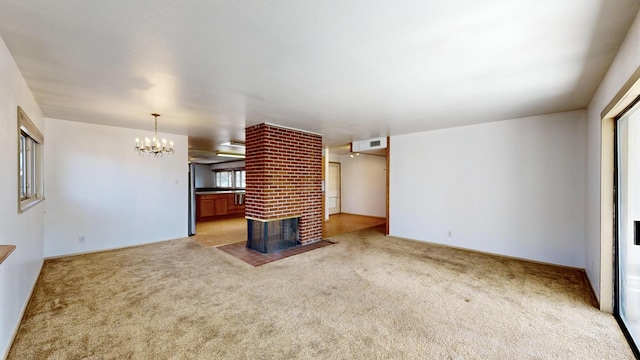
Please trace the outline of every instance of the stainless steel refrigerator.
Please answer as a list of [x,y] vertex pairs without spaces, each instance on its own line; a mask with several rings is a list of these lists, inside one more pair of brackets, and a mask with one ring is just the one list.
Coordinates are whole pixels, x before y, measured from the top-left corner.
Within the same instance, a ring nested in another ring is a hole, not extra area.
[[189,178],[188,195],[188,235],[190,236],[195,235],[196,229],[196,224],[195,185],[195,166],[192,162],[189,165],[189,173],[188,180]]

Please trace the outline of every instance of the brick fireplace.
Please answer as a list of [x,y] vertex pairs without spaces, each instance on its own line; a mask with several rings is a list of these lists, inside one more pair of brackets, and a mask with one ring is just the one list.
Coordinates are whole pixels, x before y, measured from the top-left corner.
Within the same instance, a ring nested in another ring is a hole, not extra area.
[[[318,134],[267,124],[260,124],[246,128],[246,189],[245,212],[249,223],[255,227],[256,221],[266,223],[284,219],[297,218],[297,244],[304,244],[320,241],[322,236],[322,137]],[[248,242],[248,247],[251,242],[256,243],[255,239]]]
[[252,219],[247,219],[248,234],[247,247],[263,253],[269,253],[297,246],[299,243],[298,229],[299,217],[281,219],[264,221]]

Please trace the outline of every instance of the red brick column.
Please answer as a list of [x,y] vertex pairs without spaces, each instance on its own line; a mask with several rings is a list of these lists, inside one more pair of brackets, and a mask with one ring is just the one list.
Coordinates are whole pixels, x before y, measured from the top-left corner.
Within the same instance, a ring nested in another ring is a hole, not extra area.
[[245,211],[247,217],[262,220],[269,220],[296,216],[300,216],[299,229],[299,237],[302,244],[318,241],[322,239],[322,139],[320,135],[267,124],[261,124],[246,128],[246,190]]

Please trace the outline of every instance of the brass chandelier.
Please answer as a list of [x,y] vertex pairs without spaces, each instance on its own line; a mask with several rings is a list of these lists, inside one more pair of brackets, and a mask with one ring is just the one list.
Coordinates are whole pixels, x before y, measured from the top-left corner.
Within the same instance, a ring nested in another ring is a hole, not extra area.
[[147,154],[150,156],[158,157],[162,157],[166,154],[169,158],[175,152],[174,147],[173,141],[167,141],[165,138],[159,139],[157,133],[157,118],[161,114],[153,113],[150,115],[154,116],[155,121],[154,136],[152,140],[147,137],[145,137],[143,141],[138,138],[135,139],[136,143],[135,149],[140,155]]

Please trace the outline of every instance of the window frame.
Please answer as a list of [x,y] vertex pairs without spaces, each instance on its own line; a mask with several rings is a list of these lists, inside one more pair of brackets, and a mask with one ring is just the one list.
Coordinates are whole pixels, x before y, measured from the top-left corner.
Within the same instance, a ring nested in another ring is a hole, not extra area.
[[43,171],[43,152],[44,138],[42,134],[29,118],[19,105],[17,108],[17,178],[18,182],[17,191],[18,213],[21,213],[41,202],[44,200]]
[[244,169],[239,169],[234,171],[234,187],[237,188],[241,188],[246,189],[246,170]]
[[[218,188],[231,189],[242,189],[246,188],[246,181],[245,186],[241,186],[242,184],[242,180],[246,180],[246,170],[243,168],[234,168],[232,169],[220,169],[212,170],[214,173],[214,187]],[[229,186],[221,186],[219,180],[223,173],[227,173],[230,175],[227,175],[230,182]],[[240,174],[240,184],[237,184],[237,178]]]

